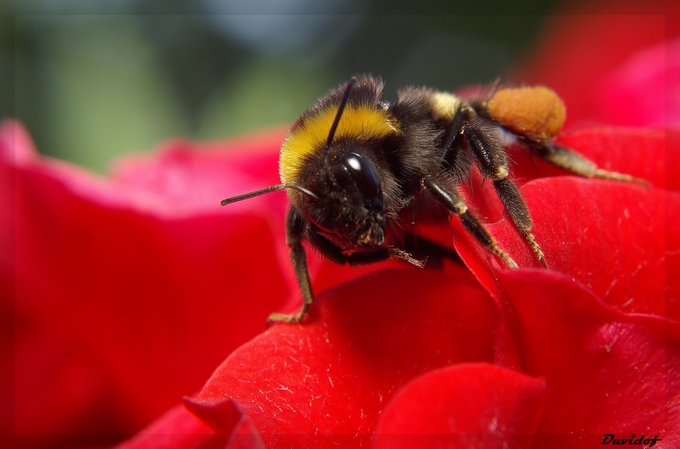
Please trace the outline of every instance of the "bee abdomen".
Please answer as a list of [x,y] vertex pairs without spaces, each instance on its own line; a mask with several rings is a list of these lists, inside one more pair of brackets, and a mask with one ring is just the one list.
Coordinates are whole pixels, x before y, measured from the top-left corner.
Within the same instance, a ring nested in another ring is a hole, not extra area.
[[482,104],[490,118],[513,131],[539,141],[548,141],[553,139],[561,130],[566,118],[566,108],[563,102],[555,92],[545,87],[540,86],[536,87],[506,88],[500,89],[487,101]]

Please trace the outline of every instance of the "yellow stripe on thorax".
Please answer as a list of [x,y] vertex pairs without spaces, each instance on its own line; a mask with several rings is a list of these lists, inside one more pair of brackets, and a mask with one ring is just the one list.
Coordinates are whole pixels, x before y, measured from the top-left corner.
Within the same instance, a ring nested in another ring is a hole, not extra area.
[[449,93],[441,92],[434,92],[430,98],[430,105],[432,109],[432,113],[434,120],[439,120],[443,119],[451,122],[461,108],[462,102],[459,98]]
[[[296,176],[305,157],[323,149],[333,122],[337,113],[337,107],[331,107],[305,119],[301,124],[291,131],[285,140],[281,148],[279,170],[282,183],[293,182],[297,181]],[[334,139],[350,136],[358,140],[373,138],[380,138],[400,133],[395,119],[386,111],[373,106],[348,104],[344,110],[339,122]]]

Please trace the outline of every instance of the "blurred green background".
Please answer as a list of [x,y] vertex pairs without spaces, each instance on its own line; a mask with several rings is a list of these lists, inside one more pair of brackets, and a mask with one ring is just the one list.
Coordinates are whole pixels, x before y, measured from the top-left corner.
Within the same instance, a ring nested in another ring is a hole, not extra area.
[[413,2],[340,0],[247,0],[233,1],[203,0],[117,0],[107,1],[75,0],[27,0],[1,3],[0,42],[0,116],[17,118],[25,124],[41,152],[104,172],[112,158],[127,152],[152,150],[160,141],[178,136],[201,140],[232,136],[277,124],[288,124],[329,89],[357,72],[384,76],[389,100],[403,84],[424,84],[451,91],[467,84],[488,83],[507,72],[538,40],[547,16],[555,10],[558,1],[428,1]]

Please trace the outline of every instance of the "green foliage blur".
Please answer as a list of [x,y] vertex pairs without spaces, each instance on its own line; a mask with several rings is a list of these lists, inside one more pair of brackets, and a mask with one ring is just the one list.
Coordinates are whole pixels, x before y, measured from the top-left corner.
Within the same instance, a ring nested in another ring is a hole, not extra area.
[[17,118],[25,124],[41,152],[103,172],[118,154],[150,150],[164,140],[179,136],[200,140],[229,137],[274,125],[288,125],[323,93],[358,72],[383,76],[387,83],[387,98],[393,98],[397,88],[407,84],[426,85],[449,91],[468,84],[489,83],[501,76],[537,41],[546,18],[555,9],[555,1],[508,2],[484,0],[476,2],[422,0],[416,4],[385,0],[327,0],[247,0],[233,1],[205,0],[127,0],[105,1],[75,0],[20,0],[0,6],[0,76],[3,81],[0,93],[0,116]]

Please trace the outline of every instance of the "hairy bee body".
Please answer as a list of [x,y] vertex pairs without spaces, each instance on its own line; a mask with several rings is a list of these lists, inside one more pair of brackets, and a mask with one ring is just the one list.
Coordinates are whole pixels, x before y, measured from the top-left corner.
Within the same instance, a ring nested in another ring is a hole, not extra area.
[[516,185],[509,177],[508,159],[501,137],[503,132],[512,133],[531,151],[547,161],[581,176],[609,178],[624,181],[639,181],[627,175],[604,171],[574,151],[554,145],[552,141],[562,128],[566,115],[565,105],[554,92],[544,87],[498,88],[483,96],[469,100],[425,87],[400,89],[394,104],[383,101],[383,81],[369,76],[359,76],[332,90],[298,118],[282,145],[279,166],[282,184],[224,200],[223,204],[286,188],[291,202],[287,220],[287,242],[304,301],[302,309],[295,315],[274,314],[270,319],[277,321],[301,321],[313,300],[303,241],[307,241],[334,262],[354,265],[395,258],[422,265],[413,254],[427,253],[438,246],[416,236],[410,222],[447,221],[451,214],[458,216],[464,226],[481,245],[511,268],[518,266],[468,208],[458,190],[459,184],[467,179],[474,165],[491,181],[509,216],[543,267],[548,267],[545,257],[532,233],[533,225],[530,214]]

